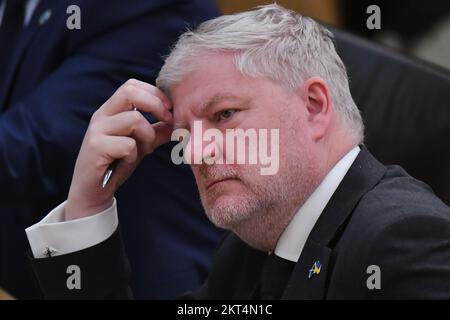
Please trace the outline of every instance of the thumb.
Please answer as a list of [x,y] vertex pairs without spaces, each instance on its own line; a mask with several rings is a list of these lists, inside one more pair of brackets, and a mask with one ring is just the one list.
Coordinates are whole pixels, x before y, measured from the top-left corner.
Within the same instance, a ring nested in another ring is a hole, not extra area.
[[169,122],[159,122],[152,125],[155,131],[154,148],[155,149],[164,144],[170,141],[173,130],[173,122],[171,121]]

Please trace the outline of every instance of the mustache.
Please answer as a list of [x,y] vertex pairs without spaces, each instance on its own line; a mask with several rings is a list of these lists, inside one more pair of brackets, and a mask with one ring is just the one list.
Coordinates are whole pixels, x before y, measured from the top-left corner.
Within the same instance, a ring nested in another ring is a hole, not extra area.
[[235,167],[223,165],[217,165],[213,166],[209,165],[207,165],[199,167],[199,171],[200,175],[204,180],[209,181],[213,181],[225,179],[229,178],[240,179],[240,176],[238,171]]

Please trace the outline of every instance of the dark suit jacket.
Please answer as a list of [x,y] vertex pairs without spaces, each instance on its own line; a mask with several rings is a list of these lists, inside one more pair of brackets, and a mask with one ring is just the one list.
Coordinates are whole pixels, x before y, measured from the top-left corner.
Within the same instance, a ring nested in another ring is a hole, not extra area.
[[[75,160],[91,115],[123,82],[132,77],[153,83],[163,63],[162,56],[168,53],[170,47],[187,26],[191,27],[218,14],[213,1],[195,0],[135,0],[131,3],[121,0],[41,0],[28,26],[23,33],[7,75],[7,84],[0,89],[0,285],[19,298],[31,298],[33,290],[23,253],[28,247],[24,229],[40,220],[50,209],[66,198]],[[133,211],[133,216],[122,216],[122,229],[134,274],[132,286],[137,297],[153,298],[158,297],[168,298],[200,285],[206,275],[210,257],[220,235],[204,216],[190,169],[186,166],[174,166],[170,160],[170,148],[165,147],[145,159],[136,173],[120,190],[118,196],[120,205]],[[67,7],[74,4],[81,8],[81,30],[66,29]],[[144,193],[148,195],[135,202],[135,195]],[[161,252],[172,252],[162,256]],[[150,209],[155,215],[147,214]]]
[[[412,178],[398,166],[384,167],[364,147],[358,156],[324,210],[309,236],[298,262],[292,272],[282,295],[283,299],[345,299],[450,298],[450,209],[439,200],[425,184]],[[118,230],[112,237],[94,247],[71,254],[45,259],[31,260],[35,276],[44,296],[48,298],[94,298],[129,297],[127,291],[128,271],[125,252],[121,244],[120,234]],[[182,298],[217,299],[244,299],[255,298],[260,278],[261,269],[267,254],[251,248],[231,233],[222,243],[213,262],[208,279],[200,290]],[[66,285],[68,265],[77,264],[81,269],[81,290],[68,290]],[[381,289],[368,290],[367,281],[374,272],[367,268],[373,265],[380,267]],[[308,279],[308,272],[316,260],[322,263],[321,273]]]

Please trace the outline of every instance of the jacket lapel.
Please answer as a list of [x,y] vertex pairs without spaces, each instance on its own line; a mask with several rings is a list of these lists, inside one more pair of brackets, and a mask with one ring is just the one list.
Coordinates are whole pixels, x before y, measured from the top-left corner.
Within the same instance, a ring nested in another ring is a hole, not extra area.
[[326,275],[328,268],[331,253],[331,249],[312,240],[308,240],[302,252],[301,257],[295,267],[282,296],[282,300],[316,300],[323,299],[324,297],[326,286]]
[[[364,146],[360,146],[361,150],[357,157],[334,194],[325,208],[310,234],[295,268],[289,280],[284,293],[281,299],[326,299],[327,281],[332,272],[331,256],[334,247],[336,243],[340,238],[354,209],[362,197],[377,184],[386,172],[386,168],[374,158]],[[309,278],[309,271],[317,261],[321,265],[320,272],[313,273]]]
[[19,67],[23,57],[28,45],[31,41],[33,37],[39,29],[41,25],[46,22],[42,15],[49,9],[51,0],[40,0],[37,6],[34,11],[31,19],[28,24],[23,31],[12,59],[10,68],[8,69],[3,87],[0,90],[0,111],[4,110],[6,106],[10,92],[10,89],[14,81],[14,77]]

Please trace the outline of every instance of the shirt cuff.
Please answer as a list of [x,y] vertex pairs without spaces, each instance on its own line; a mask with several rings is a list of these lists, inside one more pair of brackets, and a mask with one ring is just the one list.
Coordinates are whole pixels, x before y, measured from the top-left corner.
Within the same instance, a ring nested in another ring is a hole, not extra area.
[[34,258],[43,258],[71,253],[91,247],[104,241],[110,237],[118,227],[118,220],[116,199],[114,199],[111,207],[97,214],[82,218],[73,220],[65,221],[65,207],[67,200],[54,209],[45,217],[39,222],[31,226],[25,230]]

